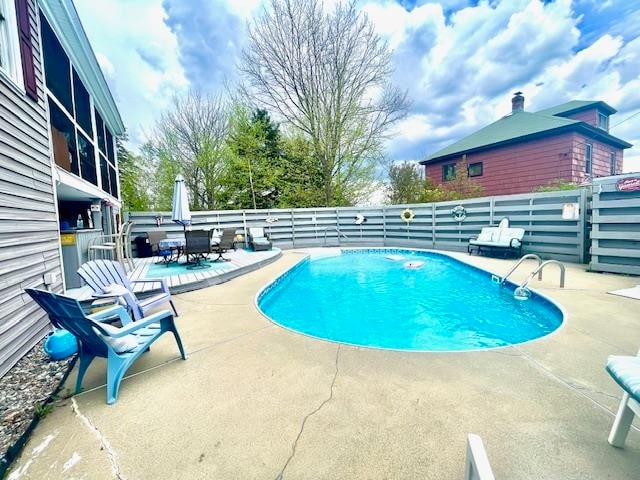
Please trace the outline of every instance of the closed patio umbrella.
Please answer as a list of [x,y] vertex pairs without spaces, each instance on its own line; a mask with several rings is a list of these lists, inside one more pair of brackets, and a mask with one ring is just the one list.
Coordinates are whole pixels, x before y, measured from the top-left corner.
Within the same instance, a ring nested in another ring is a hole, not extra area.
[[181,174],[176,177],[174,188],[172,208],[172,220],[177,223],[181,224],[186,230],[186,226],[191,224],[191,215],[188,200],[188,194],[184,179]]

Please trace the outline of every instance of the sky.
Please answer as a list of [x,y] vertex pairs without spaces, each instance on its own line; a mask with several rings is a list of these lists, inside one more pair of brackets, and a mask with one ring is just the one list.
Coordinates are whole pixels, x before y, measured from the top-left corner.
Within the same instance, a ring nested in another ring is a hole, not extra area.
[[[525,97],[525,110],[533,112],[572,100],[602,100],[619,111],[610,118],[610,133],[635,145],[624,152],[624,172],[640,171],[640,0],[440,0],[361,0],[357,3],[392,50],[393,82],[407,92],[412,105],[406,118],[394,126],[386,146],[386,157],[395,161],[418,161],[510,113],[513,93],[520,90]],[[73,0],[131,138],[129,146],[135,150],[148,137],[159,114],[170,106],[172,96],[193,88],[216,94],[238,81],[236,66],[246,42],[246,25],[262,11],[263,0]]]

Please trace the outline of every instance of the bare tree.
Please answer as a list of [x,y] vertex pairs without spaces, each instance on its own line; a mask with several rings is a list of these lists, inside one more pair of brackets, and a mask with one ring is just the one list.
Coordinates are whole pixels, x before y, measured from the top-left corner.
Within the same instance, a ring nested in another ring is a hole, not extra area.
[[183,96],[174,98],[172,108],[163,114],[157,122],[149,145],[155,157],[164,163],[169,162],[177,166],[184,176],[191,195],[191,207],[195,210],[216,208],[220,191],[223,187],[220,182],[227,164],[226,142],[228,133],[229,107],[221,96],[204,95],[194,90]]
[[316,159],[321,165],[326,205],[348,202],[351,194],[361,186],[363,180],[371,176],[382,151],[382,143],[391,124],[403,117],[407,109],[406,94],[391,85],[389,79],[392,72],[388,46],[375,32],[367,17],[356,9],[355,1],[337,4],[332,11],[327,11],[321,0],[271,0],[259,19],[249,26],[249,39],[240,68],[245,81],[243,90],[255,104],[263,105],[306,134],[313,146]]

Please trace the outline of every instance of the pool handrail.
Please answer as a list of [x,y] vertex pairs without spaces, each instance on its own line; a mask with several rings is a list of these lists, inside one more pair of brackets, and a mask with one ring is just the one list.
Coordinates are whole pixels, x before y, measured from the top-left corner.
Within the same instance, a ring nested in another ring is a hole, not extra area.
[[542,280],[542,269],[539,267],[543,264],[543,260],[537,254],[529,253],[522,256],[516,264],[510,269],[506,275],[502,277],[500,281],[500,285],[503,285],[511,274],[527,259],[536,259],[538,262],[538,266],[536,270],[538,274],[538,280]]

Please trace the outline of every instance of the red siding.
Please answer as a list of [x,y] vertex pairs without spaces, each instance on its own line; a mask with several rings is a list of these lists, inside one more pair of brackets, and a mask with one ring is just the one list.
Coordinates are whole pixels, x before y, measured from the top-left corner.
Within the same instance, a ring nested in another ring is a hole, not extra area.
[[[545,185],[560,179],[580,183],[585,179],[585,161],[584,154],[587,137],[573,133],[567,133],[534,140],[467,155],[468,165],[478,162],[483,162],[483,176],[472,178],[483,186],[485,195],[494,195],[524,193],[530,192],[540,185]],[[610,176],[610,154],[613,149],[617,153],[618,172],[622,171],[622,149],[615,149],[598,141],[590,141],[593,146],[592,160],[593,176]],[[453,159],[425,165],[425,175],[438,184],[443,184],[442,175],[442,165],[461,161],[461,156]]]
[[592,143],[592,177],[598,177],[611,175],[611,167],[610,163],[611,157],[611,152],[615,152],[617,166],[615,174],[622,173],[622,164],[623,150],[595,140],[580,134],[574,134],[573,167],[572,175],[575,182],[580,182],[586,180],[586,174],[585,147],[586,143]]
[[597,127],[597,109],[594,108],[589,110],[581,111],[567,116],[567,118],[584,122],[592,126]]

